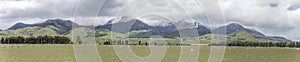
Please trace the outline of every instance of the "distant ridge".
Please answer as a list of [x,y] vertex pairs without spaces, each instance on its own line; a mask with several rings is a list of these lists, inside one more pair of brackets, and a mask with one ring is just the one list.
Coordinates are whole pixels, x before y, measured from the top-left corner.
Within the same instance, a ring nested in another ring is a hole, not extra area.
[[292,41],[283,37],[275,36],[268,36],[267,35],[268,39],[273,40],[286,41]]
[[17,23],[11,27],[8,28],[8,30],[15,30],[21,28],[35,26],[32,24],[27,24],[20,22]]

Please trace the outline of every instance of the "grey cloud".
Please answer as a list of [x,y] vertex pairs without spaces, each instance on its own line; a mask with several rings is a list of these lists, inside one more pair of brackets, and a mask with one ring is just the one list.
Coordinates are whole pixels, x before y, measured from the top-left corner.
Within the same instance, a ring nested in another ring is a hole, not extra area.
[[[65,1],[57,0],[18,0],[14,1],[10,0],[11,1],[1,1],[0,4],[0,8],[3,8],[1,9],[0,10],[0,15],[1,29],[4,29],[9,27],[15,23],[19,22],[30,23],[34,23],[44,21],[44,19],[57,18],[69,18],[73,17],[73,16],[77,2],[79,0],[63,0]],[[7,25],[8,24],[10,25]]]
[[[127,5],[138,4],[146,4],[147,6],[136,5],[133,7],[137,7],[141,9],[132,9],[136,11],[131,13],[136,13],[141,11],[139,10],[146,10],[142,8],[147,7],[148,9],[149,10],[157,8],[163,4],[160,3],[166,4],[170,4],[163,1],[165,0],[153,0],[146,3],[141,2],[137,3],[132,2],[132,1],[136,1],[134,0],[106,0],[101,10],[100,11],[99,16],[102,17],[114,17],[118,14],[117,13],[121,11],[124,5],[125,7],[126,3],[130,3]],[[197,6],[196,2],[192,0],[191,1],[181,0],[174,0],[174,2],[178,2],[176,4],[180,5],[176,7],[167,7],[163,8],[163,7],[160,9],[174,9],[173,11],[178,10],[178,7],[183,7],[183,8],[186,12],[187,13],[191,16],[191,18],[197,21],[199,21],[199,20],[204,22],[208,22],[207,21],[203,21],[206,16],[205,15],[201,8]],[[164,13],[167,13],[172,11],[159,10],[152,10],[152,11],[156,12],[154,11],[160,12],[164,11]],[[149,3],[153,3],[154,4],[149,4]],[[139,1],[139,0],[135,0],[137,1]],[[152,5],[154,6],[151,6]]]
[[[33,5],[37,5],[37,7],[30,7],[25,9],[15,8],[9,9],[5,11],[8,12],[5,16],[1,17],[2,19],[19,18],[46,18],[63,17],[71,17],[73,15],[75,7],[76,2],[75,2],[71,0],[67,0],[64,2],[59,1],[45,0],[38,0],[33,2],[37,2],[37,3]],[[29,0],[32,1],[34,0]]]
[[291,4],[287,9],[291,11],[296,10],[300,8],[300,4]]
[[121,9],[123,5],[126,5],[124,4],[130,0],[106,0],[102,8],[102,10],[100,10],[99,16],[115,16],[117,12]]
[[272,3],[271,2],[270,7],[276,7],[280,4],[276,3]]
[[[292,12],[286,9],[288,5],[290,9],[295,10],[299,8],[300,6],[295,5],[295,2],[276,0],[231,0],[227,0],[220,3],[219,3],[221,7],[225,17],[228,22],[237,22],[249,27],[253,28],[267,35],[282,36],[289,37],[289,39],[293,39],[292,40],[300,37],[299,35],[294,35],[297,31],[294,30],[299,28],[300,25],[294,23],[300,20],[294,17],[300,17],[297,15],[295,15],[296,11]],[[293,34],[286,34],[288,33],[295,33]],[[227,1],[227,5],[226,3]]]
[[[296,20],[290,20],[291,16],[288,12],[294,11],[294,13],[300,13],[295,11],[300,8],[300,5],[292,2],[288,2],[279,0],[263,0],[265,1],[259,0],[218,0],[222,10],[225,17],[228,22],[237,22],[242,24],[246,26],[252,27],[264,33],[272,35],[281,35],[295,39],[296,38],[300,38],[300,37],[293,34],[298,34],[299,26],[298,24],[300,19],[295,15],[291,18]],[[79,0],[64,0],[64,3],[60,0],[23,0],[26,1],[33,1],[38,4],[34,4],[34,7],[30,7],[23,9],[16,7],[17,8],[0,9],[0,28],[5,28],[4,25],[9,26],[17,21],[24,20],[29,20],[35,18],[47,19],[48,18],[66,18],[73,17],[76,6]],[[162,7],[162,5],[166,5],[171,3],[162,3],[166,0],[151,0],[150,2],[146,1],[145,0],[146,4],[141,3],[142,2],[131,3],[131,5],[139,4],[140,5],[149,5],[147,6],[133,6],[141,9],[130,9],[135,11],[128,14],[139,12],[143,12],[138,10],[143,10],[147,9],[153,11],[160,11],[164,13],[178,12],[178,9],[186,11],[190,17],[195,20],[203,23],[204,25],[209,23],[203,10],[205,10],[200,7],[198,7],[194,0],[171,0],[176,2],[179,6]],[[123,7],[128,2],[134,0],[106,0],[103,6],[100,11],[97,15],[102,19],[97,22],[102,23],[108,19],[117,15],[117,14]],[[89,13],[90,10],[85,9],[81,9],[82,13],[90,14]],[[176,16],[180,15],[185,17],[187,15],[177,14],[173,13],[168,16]],[[157,8],[162,10],[151,10],[151,8]],[[184,9],[178,8],[180,6]],[[148,3],[155,3],[153,4],[147,4]],[[87,8],[93,8],[92,6]],[[287,33],[293,33],[291,34],[285,34]],[[137,0],[140,1],[142,0]],[[4,5],[0,6],[1,7]]]

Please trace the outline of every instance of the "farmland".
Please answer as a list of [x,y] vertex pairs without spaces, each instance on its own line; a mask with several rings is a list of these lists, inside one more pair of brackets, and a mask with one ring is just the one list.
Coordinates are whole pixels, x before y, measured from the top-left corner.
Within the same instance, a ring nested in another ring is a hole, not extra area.
[[[9,45],[1,44],[0,51],[0,62],[75,62],[75,59],[73,51],[72,45],[58,45],[60,44],[54,45]],[[300,61],[300,49],[296,48],[289,48],[269,47],[227,47],[226,50],[223,62],[296,62]],[[119,62],[121,61],[114,52],[113,47],[108,45],[101,45],[97,46],[99,53],[99,54],[104,62]],[[162,62],[174,62],[178,61],[179,57],[180,50],[180,46],[168,46],[166,54],[162,60]],[[131,49],[132,47],[134,53],[141,57],[145,57],[149,55],[151,51],[150,51],[149,47],[145,46],[131,46]],[[200,46],[199,58],[199,62],[207,62],[209,57],[210,47],[208,46],[204,45]]]

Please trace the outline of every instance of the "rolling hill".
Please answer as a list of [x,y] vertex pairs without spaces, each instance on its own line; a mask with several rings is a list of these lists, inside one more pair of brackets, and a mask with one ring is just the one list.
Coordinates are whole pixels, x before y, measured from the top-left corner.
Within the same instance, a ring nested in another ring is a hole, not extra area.
[[35,27],[27,27],[14,30],[8,30],[0,31],[0,35],[5,36],[11,37],[22,36],[26,37],[35,36],[43,36],[44,35],[53,36],[60,35],[51,28],[49,27],[42,28],[44,27],[33,26]]

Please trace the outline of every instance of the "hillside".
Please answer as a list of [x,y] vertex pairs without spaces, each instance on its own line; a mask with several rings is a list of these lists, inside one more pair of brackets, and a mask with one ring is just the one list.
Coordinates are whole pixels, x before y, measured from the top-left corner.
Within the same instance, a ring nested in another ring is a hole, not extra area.
[[22,36],[26,37],[37,36],[42,36],[46,35],[51,36],[55,36],[60,35],[54,30],[55,28],[51,26],[43,28],[41,27],[33,26],[35,27],[27,27],[14,30],[8,30],[0,31],[0,35],[4,37],[11,37]]
[[[225,37],[227,37],[227,41],[226,42],[240,41],[243,42],[247,41],[250,42],[283,42],[280,40],[273,40],[267,39],[256,37],[253,35],[241,32],[235,32],[231,34],[229,34]],[[210,42],[214,36],[217,36],[221,34],[207,34],[199,37],[200,42],[209,43],[210,43]]]

